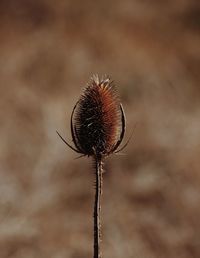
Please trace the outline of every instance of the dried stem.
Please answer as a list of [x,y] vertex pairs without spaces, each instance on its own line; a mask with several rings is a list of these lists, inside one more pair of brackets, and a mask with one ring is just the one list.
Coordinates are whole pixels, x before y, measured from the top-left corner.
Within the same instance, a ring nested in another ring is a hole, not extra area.
[[102,174],[103,171],[102,166],[102,159],[97,157],[95,157],[95,175],[96,179],[95,184],[95,193],[94,212],[94,254],[93,258],[102,258],[101,249],[101,203],[102,187],[102,183],[103,179]]

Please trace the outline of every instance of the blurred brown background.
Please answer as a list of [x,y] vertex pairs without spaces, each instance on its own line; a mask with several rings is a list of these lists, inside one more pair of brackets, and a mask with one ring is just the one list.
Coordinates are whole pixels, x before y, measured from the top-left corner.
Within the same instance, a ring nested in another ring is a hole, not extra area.
[[74,160],[78,156],[64,145],[55,133],[58,129],[66,138],[71,140],[69,121],[72,109],[82,90],[93,73],[108,74],[113,78],[120,93],[127,117],[127,138],[136,123],[137,127],[131,142],[125,151],[126,155],[118,155],[108,158],[105,166],[103,200],[103,253],[105,258],[183,258],[200,258],[200,139],[200,7],[199,0],[162,0],[86,1],[24,0],[0,0],[0,131],[1,135],[0,156],[0,258],[92,258],[93,224],[92,216],[94,193],[93,185],[94,177],[91,159],[85,158]]

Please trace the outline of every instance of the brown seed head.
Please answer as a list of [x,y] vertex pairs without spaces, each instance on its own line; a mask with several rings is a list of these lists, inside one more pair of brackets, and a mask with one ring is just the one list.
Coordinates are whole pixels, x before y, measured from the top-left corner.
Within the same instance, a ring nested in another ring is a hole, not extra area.
[[90,82],[84,91],[80,99],[77,104],[75,111],[73,123],[74,137],[78,148],[83,154],[88,155],[105,156],[110,154],[115,146],[118,138],[119,138],[119,129],[121,125],[121,120],[120,116],[121,112],[119,98],[113,85],[110,79],[107,77],[101,79],[97,76],[93,76]]

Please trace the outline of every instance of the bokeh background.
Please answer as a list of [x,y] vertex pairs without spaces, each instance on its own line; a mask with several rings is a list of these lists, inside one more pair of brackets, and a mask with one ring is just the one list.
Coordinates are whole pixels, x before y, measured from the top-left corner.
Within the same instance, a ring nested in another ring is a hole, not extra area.
[[91,158],[74,159],[78,156],[64,145],[55,133],[57,129],[69,140],[71,140],[69,121],[72,109],[89,79],[93,73],[110,75],[120,93],[127,117],[127,139],[137,122],[136,129],[129,145],[124,151],[125,155],[116,155],[107,159],[105,166],[103,198],[103,257],[128,258],[200,258],[200,252],[200,112],[200,4],[198,0],[155,0],[93,1],[67,0],[63,1],[47,0],[0,0],[0,132],[1,136],[0,153],[0,258],[92,258],[94,179]]

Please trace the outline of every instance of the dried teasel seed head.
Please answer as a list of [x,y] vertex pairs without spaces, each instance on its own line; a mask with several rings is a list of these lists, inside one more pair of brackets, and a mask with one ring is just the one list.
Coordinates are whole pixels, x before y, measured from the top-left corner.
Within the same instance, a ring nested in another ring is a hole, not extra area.
[[93,155],[97,157],[101,157],[106,156],[110,154],[115,151],[123,139],[125,127],[125,119],[122,107],[119,100],[119,97],[113,84],[109,77],[105,77],[101,79],[96,75],[91,78],[91,80],[83,92],[73,111],[71,125],[73,141],[79,153],[90,156]]
[[78,153],[82,153],[81,157],[85,155],[94,157],[96,177],[95,186],[94,222],[94,257],[102,258],[100,245],[101,239],[101,221],[100,217],[101,205],[102,183],[102,176],[103,168],[102,170],[103,158],[112,153],[117,153],[126,147],[129,141],[129,139],[124,146],[118,150],[119,147],[123,139],[125,131],[125,115],[116,90],[111,81],[110,78],[106,77],[100,79],[98,76],[93,76],[91,80],[83,92],[79,100],[74,107],[71,116],[71,131],[72,137],[75,147],[72,146],[57,132],[59,136],[66,145]]

